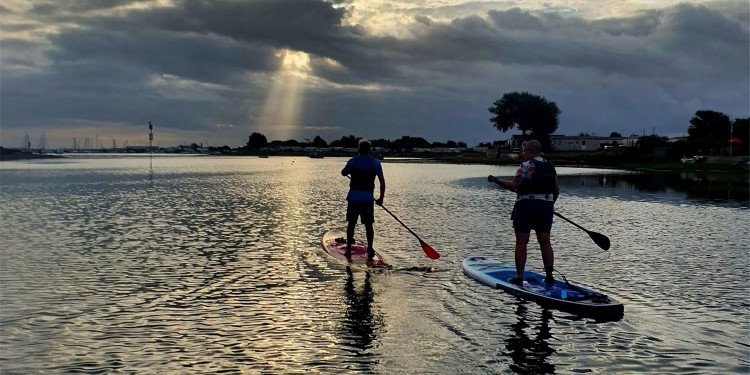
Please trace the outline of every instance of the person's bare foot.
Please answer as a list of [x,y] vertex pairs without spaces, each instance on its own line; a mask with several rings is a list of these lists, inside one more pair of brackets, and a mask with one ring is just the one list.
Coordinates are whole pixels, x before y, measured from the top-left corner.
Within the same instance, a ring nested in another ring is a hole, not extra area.
[[509,282],[516,285],[521,286],[523,285],[523,281],[522,277],[516,276],[515,276],[511,278],[507,281]]

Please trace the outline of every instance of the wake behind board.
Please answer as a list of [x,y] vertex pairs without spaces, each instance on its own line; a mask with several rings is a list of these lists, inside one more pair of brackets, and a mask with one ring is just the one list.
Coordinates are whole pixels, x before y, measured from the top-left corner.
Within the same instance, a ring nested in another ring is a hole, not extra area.
[[331,257],[343,264],[355,268],[365,269],[372,268],[386,268],[390,267],[385,261],[381,255],[376,251],[372,264],[367,265],[367,247],[365,243],[356,242],[352,245],[351,254],[351,258],[347,259],[344,254],[346,250],[346,233],[339,230],[333,230],[327,232],[323,235],[321,243],[324,251]]
[[582,315],[593,317],[621,317],[624,312],[624,307],[620,302],[599,292],[557,280],[548,285],[544,280],[544,275],[529,271],[524,271],[523,286],[511,283],[507,280],[516,275],[515,266],[488,258],[476,256],[464,258],[463,269],[466,275],[487,285],[501,289],[513,295],[536,302],[543,306]]

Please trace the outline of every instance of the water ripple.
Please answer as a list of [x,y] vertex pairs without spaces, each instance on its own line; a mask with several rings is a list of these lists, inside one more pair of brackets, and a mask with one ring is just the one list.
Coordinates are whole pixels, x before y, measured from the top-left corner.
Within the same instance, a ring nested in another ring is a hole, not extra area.
[[[346,159],[268,158],[170,158],[155,158],[152,172],[144,167],[145,158],[85,159],[62,163],[3,164],[0,194],[0,237],[3,243],[0,266],[0,368],[3,373],[156,373],[557,373],[747,373],[750,369],[747,318],[748,235],[736,228],[749,220],[745,207],[690,200],[675,190],[644,190],[600,176],[601,170],[561,169],[567,175],[557,209],[586,228],[609,235],[613,248],[603,252],[581,231],[564,222],[554,223],[552,236],[557,268],[573,282],[594,287],[626,303],[623,320],[603,322],[543,308],[472,281],[461,272],[461,259],[475,253],[513,262],[513,236],[508,218],[515,197],[486,182],[486,175],[512,175],[512,167],[386,164],[386,206],[442,255],[437,263],[425,258],[416,239],[382,210],[376,210],[376,246],[395,267],[391,270],[358,273],[327,259],[319,247],[320,236],[328,229],[342,229],[347,182],[338,174]],[[541,270],[540,252],[530,245],[528,268]],[[355,236],[365,238],[362,226]]]

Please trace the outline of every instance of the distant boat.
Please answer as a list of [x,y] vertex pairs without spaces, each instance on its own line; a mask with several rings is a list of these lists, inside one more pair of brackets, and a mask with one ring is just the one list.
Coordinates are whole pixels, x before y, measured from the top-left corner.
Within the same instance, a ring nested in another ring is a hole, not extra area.
[[705,156],[694,156],[690,157],[684,157],[680,159],[681,163],[684,164],[692,164],[699,163],[703,162],[706,158]]
[[320,158],[320,159],[324,158],[323,156],[316,152],[312,152],[309,157],[312,158]]
[[259,158],[267,158],[270,156],[266,155],[258,155]]

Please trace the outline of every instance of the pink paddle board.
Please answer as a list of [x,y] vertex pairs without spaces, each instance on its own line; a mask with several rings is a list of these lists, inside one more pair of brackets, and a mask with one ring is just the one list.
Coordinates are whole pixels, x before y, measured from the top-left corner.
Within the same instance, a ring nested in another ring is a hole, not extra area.
[[358,268],[377,268],[390,267],[385,261],[381,255],[376,251],[375,256],[371,264],[367,264],[367,257],[366,244],[359,242],[352,243],[351,258],[347,259],[344,255],[346,248],[346,233],[339,230],[333,230],[327,232],[323,235],[321,243],[324,250],[327,254],[342,264]]

